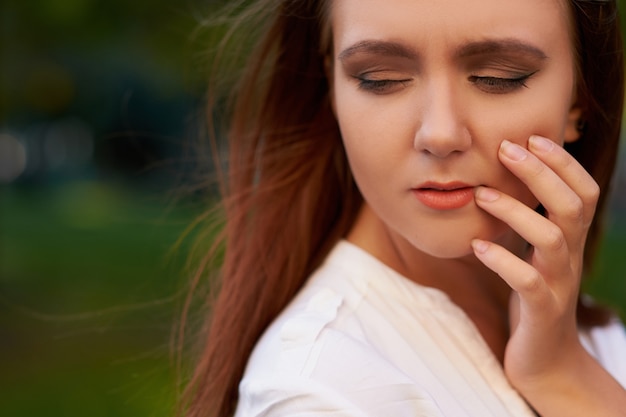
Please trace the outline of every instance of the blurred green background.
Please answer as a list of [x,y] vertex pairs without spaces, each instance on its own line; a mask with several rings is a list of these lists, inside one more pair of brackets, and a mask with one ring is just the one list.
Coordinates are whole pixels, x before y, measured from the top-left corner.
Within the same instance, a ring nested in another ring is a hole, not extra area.
[[[191,273],[185,265],[193,236],[176,244],[192,221],[205,209],[212,193],[197,187],[211,169],[194,143],[203,128],[202,102],[210,44],[199,29],[201,21],[217,6],[214,0],[165,1],[77,0],[3,0],[0,8],[0,416],[171,416],[177,388],[170,342]],[[616,307],[624,317],[626,299],[626,157],[623,151],[606,236],[593,279],[586,288],[596,297]]]

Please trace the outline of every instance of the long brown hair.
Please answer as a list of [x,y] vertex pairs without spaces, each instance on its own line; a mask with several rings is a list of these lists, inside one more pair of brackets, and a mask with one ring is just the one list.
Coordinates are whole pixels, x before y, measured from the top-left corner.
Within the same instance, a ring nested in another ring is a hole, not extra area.
[[[328,6],[326,0],[259,0],[241,15],[258,18],[253,26],[246,26],[244,19],[238,21],[238,30],[260,29],[261,34],[234,90],[228,135],[228,161],[222,189],[225,218],[223,233],[225,253],[220,273],[220,288],[216,298],[210,297],[211,314],[203,348],[186,394],[186,416],[231,416],[236,406],[238,384],[255,343],[269,324],[289,302],[337,241],[347,233],[362,201],[351,175],[336,122],[329,104],[329,87],[324,68],[324,50],[328,41]],[[587,262],[591,262],[600,231],[601,215],[614,166],[621,119],[623,79],[621,43],[615,1],[570,0],[570,6],[574,22],[579,77],[578,97],[585,106],[585,125],[581,139],[567,147],[595,178],[602,190],[597,215],[591,228],[585,255]],[[579,323],[603,324],[607,317],[590,308],[580,308]]]

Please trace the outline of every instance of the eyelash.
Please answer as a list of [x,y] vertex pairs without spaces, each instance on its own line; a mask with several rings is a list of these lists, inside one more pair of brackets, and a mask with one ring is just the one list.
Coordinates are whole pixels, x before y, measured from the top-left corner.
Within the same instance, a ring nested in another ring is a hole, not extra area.
[[[517,90],[523,87],[527,87],[526,82],[538,71],[536,71],[513,78],[509,78],[485,76],[470,76],[468,80],[482,90],[488,93],[495,94],[506,94]],[[409,83],[412,79],[390,80],[392,79],[374,80],[369,79],[359,76],[354,77],[358,82],[358,89],[380,95],[391,93],[394,87],[402,87]]]
[[370,92],[377,94],[384,94],[389,93],[392,88],[397,86],[400,87],[404,86],[411,81],[410,79],[392,80],[372,80],[356,76],[358,83],[358,88],[365,91]]
[[537,72],[535,71],[518,77],[512,78],[491,77],[487,76],[484,77],[480,76],[470,76],[468,80],[482,90],[488,93],[495,94],[503,94],[515,91],[523,87],[527,87],[526,83],[530,77],[531,77]]

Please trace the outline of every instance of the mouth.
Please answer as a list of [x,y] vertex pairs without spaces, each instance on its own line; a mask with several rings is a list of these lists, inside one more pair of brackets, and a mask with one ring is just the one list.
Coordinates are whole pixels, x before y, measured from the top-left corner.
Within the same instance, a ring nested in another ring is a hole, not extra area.
[[468,184],[461,182],[454,182],[443,183],[431,182],[426,182],[415,188],[417,190],[424,190],[445,191],[451,191],[468,188],[475,188]]
[[474,186],[460,182],[440,183],[429,182],[411,190],[419,202],[430,208],[438,211],[459,209],[469,204],[474,198]]

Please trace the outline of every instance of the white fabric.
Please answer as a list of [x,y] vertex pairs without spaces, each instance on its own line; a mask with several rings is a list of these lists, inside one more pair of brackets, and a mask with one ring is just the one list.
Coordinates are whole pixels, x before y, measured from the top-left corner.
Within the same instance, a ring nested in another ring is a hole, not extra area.
[[[270,327],[255,348],[240,386],[240,396],[236,417],[267,416],[354,416],[406,417],[473,416],[535,416],[533,412],[508,382],[499,363],[467,316],[442,291],[420,286],[401,276],[361,249],[345,241],[341,241],[295,299]],[[581,335],[586,347],[626,386],[626,334],[619,322]]]

